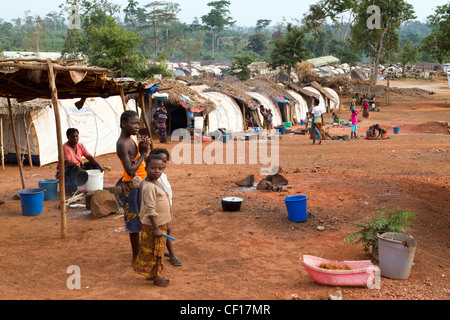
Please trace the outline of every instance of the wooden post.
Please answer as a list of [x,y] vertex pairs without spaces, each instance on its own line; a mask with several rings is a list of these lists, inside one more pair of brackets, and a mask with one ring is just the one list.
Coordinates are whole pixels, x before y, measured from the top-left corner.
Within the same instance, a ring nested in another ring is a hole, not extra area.
[[[148,122],[147,118],[145,102],[145,91],[141,89],[140,91],[139,89],[139,94],[141,105],[143,117],[145,125],[148,130],[150,140],[151,144],[151,150],[153,150],[153,142],[151,128]],[[151,112],[151,106],[150,109],[150,117],[152,117]]]
[[[29,137],[29,133],[27,127],[26,120],[26,116],[24,113],[22,116],[24,125],[26,140],[27,146],[27,150],[29,159],[29,163],[30,167],[33,167],[32,160],[30,145]],[[31,124],[30,122],[30,126],[31,128]]]
[[8,103],[10,118],[13,135],[15,146],[17,162],[18,162],[20,174],[21,176],[22,188],[25,189],[26,189],[25,184],[23,173],[22,163],[20,160],[20,154],[17,141],[15,130],[15,126],[13,116],[12,108],[10,99],[8,96],[7,101],[8,99]]
[[125,100],[124,89],[125,88],[121,87],[118,89],[120,90],[120,94],[123,106],[124,111],[128,110],[127,109],[126,101]]
[[64,155],[62,139],[61,128],[61,122],[58,101],[58,95],[56,85],[56,78],[53,64],[51,59],[47,60],[48,69],[48,73],[49,85],[51,93],[52,101],[55,117],[57,137],[58,150],[59,168],[59,176],[60,198],[61,225],[61,238],[64,239],[67,234],[66,204],[65,203],[65,178]]
[[4,163],[4,155],[3,134],[3,119],[4,118],[0,117],[0,140],[1,156],[2,170],[5,170]]

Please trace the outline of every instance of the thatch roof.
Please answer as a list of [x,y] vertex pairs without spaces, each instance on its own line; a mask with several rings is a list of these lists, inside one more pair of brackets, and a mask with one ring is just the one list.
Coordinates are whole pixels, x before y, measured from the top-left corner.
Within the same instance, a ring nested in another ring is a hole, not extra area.
[[189,86],[194,86],[205,85],[209,87],[202,92],[219,92],[243,103],[250,108],[257,108],[257,106],[254,102],[254,99],[247,92],[252,90],[246,85],[233,77],[228,76],[220,80],[207,78],[195,79],[188,77],[178,77],[175,79],[187,82]]
[[313,88],[317,89],[322,95],[323,95],[327,98],[336,103],[338,102],[333,95],[332,95],[326,90],[318,83],[315,81],[310,84]]
[[[13,116],[19,116],[43,109],[51,105],[51,100],[45,99],[37,99],[31,100],[24,102],[18,102],[17,99],[11,99],[11,104],[12,108]],[[0,97],[0,116],[9,116],[9,109],[8,105],[7,98]]]
[[[187,106],[188,109],[198,109],[203,108],[205,115],[216,109],[215,104],[211,100],[207,99],[202,96],[197,92],[188,86],[183,84],[177,80],[172,78],[165,78],[154,82],[159,88],[154,92],[163,93],[167,93],[168,97],[167,102],[174,105],[178,105]],[[191,101],[186,102],[184,97],[186,97]]]
[[250,87],[255,87],[251,90],[257,92],[263,92],[268,94],[274,100],[278,102],[284,100],[287,98],[292,101],[295,101],[295,98],[291,96],[284,86],[275,83],[269,80],[258,78],[260,79],[255,79],[247,81],[248,82],[244,83]]
[[38,98],[47,99],[51,99],[51,92],[49,87],[48,66],[48,61],[52,62],[56,77],[56,86],[59,99],[64,99],[98,97],[107,97],[113,95],[120,95],[120,88],[123,88],[125,94],[137,92],[140,84],[128,79],[124,81],[113,78],[111,72],[107,69],[95,67],[88,67],[80,61],[45,60],[35,59],[31,60],[23,59],[0,59],[0,96],[14,98],[24,101]]
[[300,94],[301,95],[311,98],[314,98],[319,99],[320,97],[320,95],[316,93],[306,90],[299,86],[298,85],[290,84],[291,85],[287,85],[287,88],[296,92]]

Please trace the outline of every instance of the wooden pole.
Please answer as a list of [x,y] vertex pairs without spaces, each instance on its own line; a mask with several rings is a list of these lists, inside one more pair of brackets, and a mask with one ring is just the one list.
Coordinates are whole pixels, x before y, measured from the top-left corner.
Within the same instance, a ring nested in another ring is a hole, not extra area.
[[125,88],[121,87],[118,89],[120,90],[120,94],[123,106],[124,111],[128,110],[127,109],[126,101],[125,100],[124,89]]
[[[24,113],[22,116],[24,125],[26,140],[27,146],[27,150],[29,159],[29,163],[30,167],[33,167],[32,160],[31,151],[30,147],[29,134],[26,121],[26,116]],[[30,122],[30,126],[31,128],[31,124]]]
[[20,174],[21,176],[22,188],[26,190],[23,172],[22,163],[20,160],[20,155],[17,140],[15,131],[15,127],[12,109],[10,98],[9,97],[7,98],[8,102],[9,112],[13,135],[15,146],[17,162],[18,162]]
[[0,140],[1,156],[2,170],[5,170],[4,161],[4,155],[3,134],[3,119],[4,118],[0,117]]
[[66,215],[65,192],[65,178],[64,155],[62,139],[61,128],[61,122],[58,101],[58,95],[57,91],[55,78],[56,78],[53,66],[52,60],[48,58],[47,62],[48,68],[48,73],[49,85],[51,93],[52,99],[52,103],[54,111],[56,124],[57,140],[58,148],[59,170],[60,201],[61,223],[61,238],[64,239],[67,234],[67,220]]
[[[143,116],[144,121],[145,125],[148,130],[150,140],[151,144],[151,150],[153,150],[153,142],[151,128],[148,122],[147,118],[145,102],[145,91],[141,89],[140,91],[139,89],[139,94]],[[150,110],[150,117],[152,116],[151,113],[151,107]]]

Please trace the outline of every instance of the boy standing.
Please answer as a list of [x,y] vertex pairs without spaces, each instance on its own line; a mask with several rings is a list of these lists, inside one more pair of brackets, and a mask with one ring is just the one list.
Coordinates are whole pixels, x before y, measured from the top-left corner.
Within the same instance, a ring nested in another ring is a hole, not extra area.
[[139,234],[142,228],[140,218],[141,190],[133,187],[132,181],[135,173],[143,180],[147,175],[144,160],[150,151],[150,142],[149,138],[144,138],[139,145],[130,137],[139,133],[140,120],[138,114],[134,111],[128,110],[122,113],[120,121],[121,125],[121,134],[116,144],[116,153],[120,160],[123,167],[123,172],[122,185],[123,195],[124,213],[125,231],[129,233],[130,241],[133,255],[132,260],[132,265],[137,257],[139,246]]
[[146,165],[147,178],[143,181],[137,174],[133,179],[134,186],[142,189],[142,209],[141,213],[142,229],[139,253],[134,265],[134,270],[138,273],[144,276],[148,280],[152,280],[154,285],[165,287],[169,284],[169,280],[161,275],[164,264],[164,253],[166,245],[166,238],[161,235],[167,233],[167,225],[172,219],[171,207],[168,194],[158,181],[163,171],[163,161],[158,155],[150,155],[145,159]]

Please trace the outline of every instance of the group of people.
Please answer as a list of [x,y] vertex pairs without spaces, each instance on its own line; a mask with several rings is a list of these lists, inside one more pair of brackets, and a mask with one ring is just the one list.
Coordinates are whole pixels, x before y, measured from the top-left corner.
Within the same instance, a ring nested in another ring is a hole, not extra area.
[[132,251],[132,263],[134,270],[156,285],[166,287],[170,281],[161,275],[164,264],[164,257],[167,256],[170,263],[175,266],[182,266],[181,262],[174,253],[172,241],[164,237],[171,234],[171,229],[169,225],[173,218],[172,213],[172,192],[170,184],[165,173],[166,165],[170,158],[170,154],[166,149],[158,148],[151,150],[149,137],[143,137],[139,144],[133,140],[131,136],[138,134],[140,121],[137,113],[128,109],[121,115],[121,134],[117,142],[117,155],[121,162],[123,169],[122,185],[124,202],[124,217],[125,229],[129,234]]
[[[123,168],[123,176],[120,180],[123,194],[124,217],[125,231],[129,233],[132,252],[132,265],[135,271],[158,286],[167,286],[170,281],[160,274],[163,269],[165,256],[173,266],[182,266],[181,262],[175,254],[172,241],[165,237],[171,234],[170,224],[172,220],[172,190],[165,171],[167,163],[170,159],[170,155],[167,149],[161,148],[151,149],[151,141],[149,137],[142,137],[139,143],[131,137],[139,134],[140,119],[136,111],[128,110],[122,113],[120,120],[121,134],[116,144],[117,154]],[[105,168],[89,153],[84,145],[79,142],[79,131],[75,128],[71,128],[66,131],[68,141],[64,144],[65,176],[65,182],[70,192],[78,189],[70,173],[72,169],[92,169],[96,168],[104,172]],[[87,163],[83,163],[83,157],[87,159]],[[57,170],[57,177],[59,180],[59,170]]]

